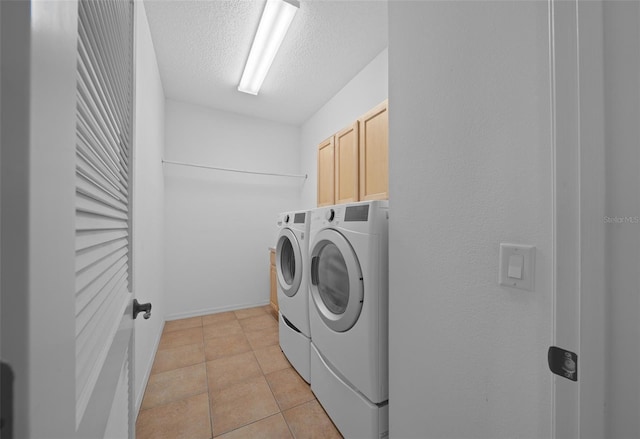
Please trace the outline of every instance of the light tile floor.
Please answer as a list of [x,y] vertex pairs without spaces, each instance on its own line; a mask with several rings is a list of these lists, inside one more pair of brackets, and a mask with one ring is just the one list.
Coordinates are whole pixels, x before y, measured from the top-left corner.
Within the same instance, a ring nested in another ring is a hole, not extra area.
[[291,366],[279,348],[278,339],[278,323],[269,305],[265,306],[167,322],[157,352],[136,425],[136,438],[207,439],[214,437],[224,439],[269,438],[280,439],[293,438],[297,439],[316,438],[329,439],[342,437],[315,398],[308,385]]

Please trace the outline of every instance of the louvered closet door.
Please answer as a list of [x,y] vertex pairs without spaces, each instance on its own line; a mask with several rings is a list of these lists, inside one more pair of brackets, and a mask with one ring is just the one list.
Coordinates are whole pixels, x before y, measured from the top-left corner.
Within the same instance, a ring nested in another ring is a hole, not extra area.
[[130,434],[132,406],[131,391],[133,387],[129,360],[132,356],[131,279],[131,169],[133,90],[133,2],[126,0],[81,0],[78,4],[77,114],[76,173],[76,419],[79,436],[104,437],[106,431],[108,436],[125,437]]

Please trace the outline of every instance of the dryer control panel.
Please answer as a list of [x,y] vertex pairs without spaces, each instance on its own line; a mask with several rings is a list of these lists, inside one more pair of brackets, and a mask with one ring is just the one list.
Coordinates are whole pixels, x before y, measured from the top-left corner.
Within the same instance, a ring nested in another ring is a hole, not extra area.
[[344,220],[345,222],[352,221],[368,221],[369,209],[370,206],[367,204],[365,205],[360,205],[350,206],[346,207],[345,215]]
[[315,209],[310,212],[310,231],[312,235],[320,230],[324,228],[334,228],[339,230],[343,229],[363,233],[378,233],[378,224],[383,222],[388,224],[388,201],[384,200],[369,201],[322,207]]

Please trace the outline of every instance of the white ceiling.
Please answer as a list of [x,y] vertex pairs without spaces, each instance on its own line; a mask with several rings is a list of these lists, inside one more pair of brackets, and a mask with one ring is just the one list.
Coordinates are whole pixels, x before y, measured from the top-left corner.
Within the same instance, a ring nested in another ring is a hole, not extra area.
[[307,120],[377,55],[387,47],[387,2],[383,0],[300,0],[300,7],[258,95],[252,96],[237,91],[237,86],[266,0],[145,0],[145,6],[166,97],[242,114],[298,125]]

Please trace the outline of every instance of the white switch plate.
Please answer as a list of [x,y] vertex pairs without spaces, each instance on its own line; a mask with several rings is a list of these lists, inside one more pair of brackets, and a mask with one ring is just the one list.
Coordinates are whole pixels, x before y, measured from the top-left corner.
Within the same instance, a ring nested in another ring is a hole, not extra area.
[[[535,265],[535,246],[504,243],[500,243],[499,270],[499,284],[505,286],[530,291],[534,291]],[[524,260],[522,270],[522,279],[516,279],[508,277],[509,267],[509,260],[511,255],[518,255],[522,256]]]

